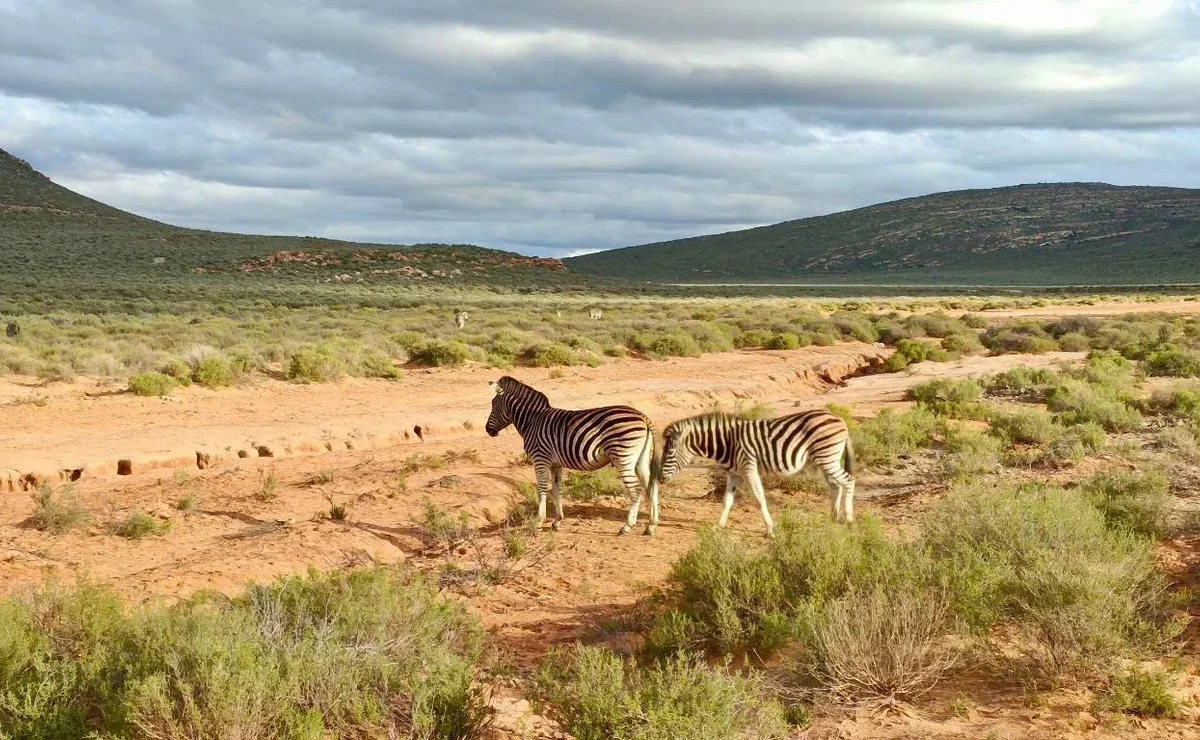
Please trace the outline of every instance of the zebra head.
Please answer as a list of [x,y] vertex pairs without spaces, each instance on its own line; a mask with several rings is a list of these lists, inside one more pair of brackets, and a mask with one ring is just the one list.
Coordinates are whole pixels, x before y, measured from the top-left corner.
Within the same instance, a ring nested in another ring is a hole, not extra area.
[[486,432],[490,436],[495,437],[505,428],[512,424],[512,420],[509,415],[504,386],[498,382],[488,383],[495,394],[492,401],[490,414],[485,427]]
[[486,431],[491,436],[496,436],[505,428],[511,424],[516,424],[519,432],[523,422],[535,414],[550,407],[547,397],[535,389],[509,376],[505,376],[490,384],[495,394],[492,403],[492,410],[486,425]]
[[689,464],[696,453],[692,445],[691,426],[684,420],[669,424],[664,431],[664,442],[662,454],[658,468],[658,480],[660,484],[665,484],[678,474],[679,470]]

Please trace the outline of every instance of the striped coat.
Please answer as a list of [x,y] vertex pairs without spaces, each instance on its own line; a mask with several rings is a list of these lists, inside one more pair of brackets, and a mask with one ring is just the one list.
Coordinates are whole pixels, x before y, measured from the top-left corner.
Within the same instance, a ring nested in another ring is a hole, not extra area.
[[722,528],[726,525],[737,487],[746,481],[760,506],[769,537],[773,533],[774,524],[768,509],[760,473],[766,471],[789,475],[798,473],[811,461],[824,473],[832,489],[832,515],[840,521],[852,522],[855,479],[853,475],[853,452],[847,427],[843,419],[825,410],[814,410],[776,418],[753,420],[722,413],[705,414],[676,421],[665,429],[663,455],[657,478],[664,485],[695,457],[709,458],[720,464],[727,472],[724,508],[718,523]]
[[654,455],[654,441],[651,423],[644,414],[628,406],[612,406],[580,410],[553,408],[545,395],[508,375],[493,384],[494,396],[485,431],[493,438],[509,425],[514,426],[523,439],[525,451],[533,462],[539,497],[538,523],[545,521],[547,492],[553,489],[556,515],[551,527],[556,530],[564,517],[561,496],[563,469],[594,471],[611,464],[616,470],[631,499],[627,519],[619,534],[626,534],[635,526],[643,494],[649,494],[650,518],[645,534],[653,534],[659,519],[658,486],[651,474],[651,465]]

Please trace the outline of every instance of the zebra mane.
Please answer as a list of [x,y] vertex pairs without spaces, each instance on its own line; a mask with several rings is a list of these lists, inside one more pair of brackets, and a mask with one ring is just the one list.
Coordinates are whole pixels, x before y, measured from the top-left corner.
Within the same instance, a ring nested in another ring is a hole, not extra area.
[[537,408],[550,407],[548,397],[544,394],[510,376],[503,376],[497,383],[504,394],[511,397],[515,400],[524,400],[530,407]]

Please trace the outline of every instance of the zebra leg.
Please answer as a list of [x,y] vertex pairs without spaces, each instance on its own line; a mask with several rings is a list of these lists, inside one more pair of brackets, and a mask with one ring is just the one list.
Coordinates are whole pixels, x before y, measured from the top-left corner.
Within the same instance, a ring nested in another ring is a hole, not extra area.
[[745,475],[748,479],[751,489],[760,506],[762,515],[766,526],[766,533],[768,538],[773,537],[774,523],[772,518],[769,512],[765,492],[760,477],[756,468],[752,468],[746,471]]
[[552,485],[552,489],[554,494],[555,514],[555,518],[551,526],[552,530],[558,530],[564,518],[562,503],[562,495],[563,469],[561,465],[551,465]]
[[636,524],[642,498],[645,492],[639,479],[639,473],[637,469],[637,463],[631,459],[622,460],[618,472],[625,487],[631,503],[628,513],[626,522],[620,530],[619,535],[629,534]]
[[551,483],[551,472],[550,467],[547,463],[535,461],[534,465],[535,471],[536,482],[538,493],[538,502],[537,523],[539,527],[544,523],[547,512],[547,493]]
[[651,460],[653,456],[653,443],[651,439],[638,461],[636,471],[639,482],[648,495],[650,508],[648,525],[643,533],[647,536],[653,535],[659,520],[658,486],[656,481],[651,474]]
[[849,523],[853,522],[853,500],[855,480],[854,476],[845,470],[841,461],[841,453],[820,466],[828,482],[837,489],[834,494],[833,515],[836,521]]
[[732,508],[734,503],[735,492],[741,481],[741,476],[733,472],[727,472],[726,491],[724,497],[723,509],[718,522],[718,527],[723,528],[726,526]]

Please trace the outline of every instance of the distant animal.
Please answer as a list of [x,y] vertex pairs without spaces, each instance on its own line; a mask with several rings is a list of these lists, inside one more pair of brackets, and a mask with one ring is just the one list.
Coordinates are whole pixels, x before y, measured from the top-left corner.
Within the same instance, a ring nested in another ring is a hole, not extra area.
[[765,471],[789,475],[799,473],[810,460],[820,468],[831,487],[832,515],[838,521],[853,522],[854,474],[854,454],[846,423],[841,417],[824,410],[815,410],[771,419],[747,419],[729,414],[713,413],[690,417],[672,423],[664,431],[664,444],[657,477],[659,483],[665,485],[696,456],[717,461],[726,470],[726,487],[723,510],[717,526],[726,527],[737,487],[743,482],[747,482],[761,509],[768,537],[773,535],[774,523],[769,512],[760,474]]
[[6,327],[6,334],[8,338],[15,338],[19,336],[21,331],[20,327],[17,323],[13,322],[9,322]]
[[454,322],[456,326],[460,330],[464,328],[469,318],[468,312],[459,310],[454,313]]
[[595,320],[599,320],[603,318],[603,311],[597,308],[593,308],[589,310],[589,318]]
[[654,439],[651,422],[644,414],[628,406],[612,406],[579,410],[553,408],[544,394],[508,375],[491,384],[495,394],[485,429],[492,438],[512,424],[523,439],[525,452],[533,463],[538,491],[538,525],[545,521],[548,489],[554,492],[555,516],[551,529],[557,529],[564,518],[562,503],[563,470],[597,470],[611,464],[617,471],[630,499],[627,519],[619,534],[628,534],[636,524],[643,494],[648,495],[650,512],[645,534],[652,535],[659,521],[658,485],[652,474],[654,455]]

